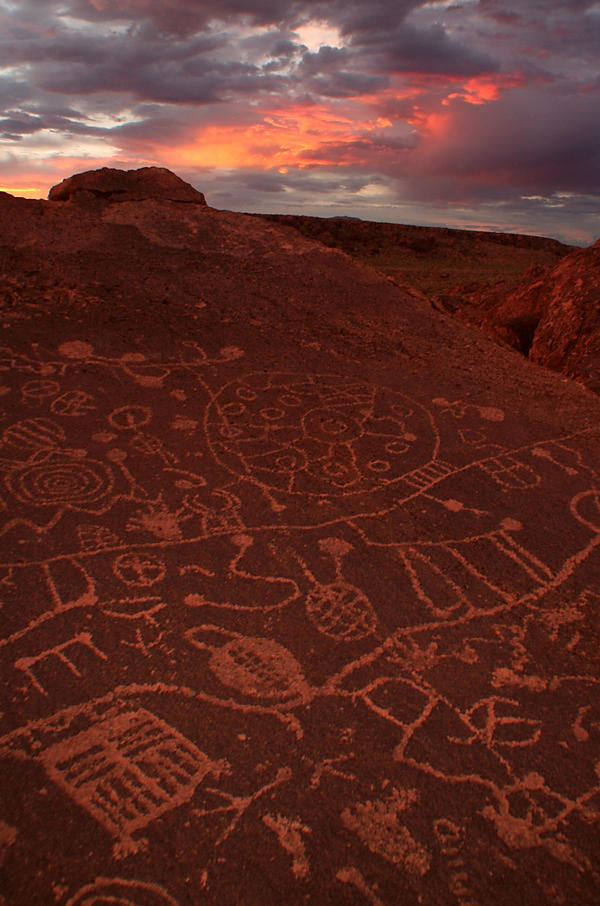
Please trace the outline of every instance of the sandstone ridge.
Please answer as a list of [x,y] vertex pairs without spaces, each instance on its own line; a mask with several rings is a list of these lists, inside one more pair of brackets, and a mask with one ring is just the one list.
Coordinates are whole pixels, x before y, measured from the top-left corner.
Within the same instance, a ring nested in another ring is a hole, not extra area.
[[167,169],[153,166],[126,171],[108,167],[76,174],[64,180],[50,189],[47,200],[61,202],[93,197],[112,202],[133,201],[140,201],[149,199],[207,205],[204,195]]

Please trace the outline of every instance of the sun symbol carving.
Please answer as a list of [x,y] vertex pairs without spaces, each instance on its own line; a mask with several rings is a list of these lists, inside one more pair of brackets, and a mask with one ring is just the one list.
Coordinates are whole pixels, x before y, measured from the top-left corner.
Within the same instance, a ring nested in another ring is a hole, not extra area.
[[297,494],[320,495],[341,495],[367,492],[381,488],[431,460],[436,453],[437,439],[430,415],[423,407],[399,393],[367,383],[336,376],[255,373],[226,385],[207,410],[206,423],[208,441],[216,458],[232,472],[271,489]]

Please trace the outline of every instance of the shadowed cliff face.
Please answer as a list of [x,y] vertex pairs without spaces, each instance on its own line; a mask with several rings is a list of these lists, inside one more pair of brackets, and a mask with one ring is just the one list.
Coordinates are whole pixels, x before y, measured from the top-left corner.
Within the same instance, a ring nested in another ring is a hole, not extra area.
[[474,301],[473,307],[465,307],[461,313],[465,319],[518,348],[533,361],[576,380],[596,393],[600,392],[600,244],[596,244],[590,248],[573,251],[556,266],[528,274],[512,291],[503,295],[498,292],[480,292]]
[[190,192],[163,171],[108,174],[81,174],[62,201],[30,201],[0,195],[0,651],[3,680],[0,708],[0,899],[13,906],[117,903],[126,906],[299,906],[306,903],[434,906],[593,903],[600,898],[599,821],[598,607],[600,600],[600,399],[445,314],[372,269],[283,225],[186,201]]

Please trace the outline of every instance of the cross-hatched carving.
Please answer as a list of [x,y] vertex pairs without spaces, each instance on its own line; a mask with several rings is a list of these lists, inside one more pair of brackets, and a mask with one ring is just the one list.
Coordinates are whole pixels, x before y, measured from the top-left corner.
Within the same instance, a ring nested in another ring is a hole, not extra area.
[[163,721],[144,709],[110,714],[80,733],[50,746],[42,755],[42,760],[50,777],[112,834],[119,838],[121,846],[128,850],[132,848],[132,835],[161,815],[190,799],[196,787],[208,773],[218,773],[219,765],[213,762],[191,742]]

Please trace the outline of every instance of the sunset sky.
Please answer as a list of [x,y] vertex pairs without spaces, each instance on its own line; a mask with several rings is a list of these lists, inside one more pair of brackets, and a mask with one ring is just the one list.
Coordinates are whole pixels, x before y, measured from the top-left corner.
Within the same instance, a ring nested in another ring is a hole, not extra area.
[[573,0],[297,0],[0,0],[0,189],[29,197],[45,197],[50,187],[72,173],[104,166],[131,168],[155,164],[169,168],[204,192],[210,205],[231,210],[357,216],[365,219],[534,233],[588,245],[600,235],[600,2]]

